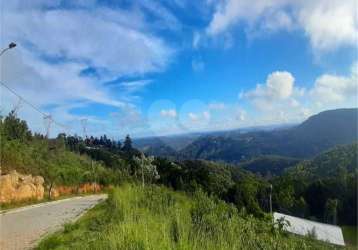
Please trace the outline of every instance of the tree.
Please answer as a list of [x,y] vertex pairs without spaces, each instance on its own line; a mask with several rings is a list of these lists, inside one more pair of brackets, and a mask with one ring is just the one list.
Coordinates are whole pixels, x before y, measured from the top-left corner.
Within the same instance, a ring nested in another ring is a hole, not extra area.
[[336,220],[337,214],[338,200],[336,199],[329,199],[326,201],[325,208],[325,219],[327,223],[331,223],[336,224],[337,222]]
[[2,125],[3,127],[3,136],[9,140],[15,140],[17,139],[21,141],[26,141],[30,139],[31,139],[31,132],[28,128],[26,121],[19,119],[16,115],[15,111],[13,109],[4,120]]
[[129,135],[127,135],[125,139],[124,144],[122,148],[123,151],[127,152],[131,152],[133,149],[132,145],[132,141]]
[[294,210],[294,214],[300,217],[304,217],[306,215],[307,209],[307,204],[304,198],[301,196],[299,199],[294,201],[294,205],[293,210]]
[[290,178],[286,177],[281,177],[277,182],[274,188],[275,192],[273,192],[273,201],[276,207],[281,211],[286,212],[284,213],[289,213],[291,208],[293,207],[295,199],[294,200],[294,195],[295,191]]
[[136,164],[138,170],[139,168],[141,172],[142,186],[144,187],[146,181],[150,183],[160,178],[160,177],[156,168],[156,165],[153,164],[154,160],[154,157],[145,157],[144,153],[143,155],[142,153],[140,157],[134,156],[134,161]]
[[122,147],[121,142],[119,141],[117,141],[116,144],[117,149],[121,149]]
[[259,183],[253,178],[247,177],[237,182],[228,192],[228,201],[234,203],[239,211],[245,210],[245,211],[256,216],[263,216],[263,212],[259,205],[257,197],[259,190]]
[[45,175],[45,179],[48,185],[48,198],[51,199],[52,197],[51,195],[53,188],[61,175],[61,171],[56,165],[49,162],[49,163],[46,164],[42,170],[44,172],[43,175],[44,177]]

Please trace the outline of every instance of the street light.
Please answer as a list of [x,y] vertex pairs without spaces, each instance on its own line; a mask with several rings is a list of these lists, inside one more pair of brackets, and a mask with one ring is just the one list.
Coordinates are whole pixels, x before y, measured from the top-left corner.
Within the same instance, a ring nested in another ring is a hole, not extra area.
[[269,194],[270,198],[269,197],[270,201],[269,200],[270,204],[270,212],[272,215],[272,193],[273,187],[271,183],[270,186],[270,196]]
[[0,52],[0,57],[2,55],[8,50],[16,47],[16,44],[13,42],[11,42],[8,46],[8,47],[4,49]]

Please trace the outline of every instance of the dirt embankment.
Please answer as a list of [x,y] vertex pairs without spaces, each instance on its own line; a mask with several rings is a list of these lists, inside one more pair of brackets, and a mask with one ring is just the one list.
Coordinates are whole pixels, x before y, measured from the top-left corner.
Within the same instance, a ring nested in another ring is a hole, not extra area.
[[[44,184],[45,182],[44,177],[40,176],[24,175],[19,173],[15,170],[8,172],[8,174],[0,175],[0,204],[19,202],[30,200],[41,200],[48,194],[48,190],[46,193]],[[104,187],[98,184],[92,183],[85,183],[75,186],[56,186],[51,188],[50,196],[51,200],[60,196],[75,194],[96,193],[102,191]]]
[[96,193],[97,193],[103,190],[103,186],[98,184],[92,183],[84,183],[77,186],[57,186],[51,189],[51,198],[56,198],[60,196],[66,195],[77,194]]
[[13,170],[9,174],[1,175],[0,178],[0,203],[6,203],[17,202],[25,200],[32,200],[30,199],[42,200],[44,196],[44,178],[40,176],[24,175],[20,174]]

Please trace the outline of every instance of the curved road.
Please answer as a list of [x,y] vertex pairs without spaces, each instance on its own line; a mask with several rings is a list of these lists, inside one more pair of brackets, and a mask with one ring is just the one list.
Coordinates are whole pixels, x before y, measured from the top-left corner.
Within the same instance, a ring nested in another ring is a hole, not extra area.
[[86,211],[101,201],[107,198],[107,195],[103,194],[99,195],[95,195],[79,197],[61,200],[39,204],[11,210],[8,211],[0,215],[0,250],[29,249],[35,246],[36,242],[45,234],[58,230],[62,227],[64,223],[76,220],[81,215]]

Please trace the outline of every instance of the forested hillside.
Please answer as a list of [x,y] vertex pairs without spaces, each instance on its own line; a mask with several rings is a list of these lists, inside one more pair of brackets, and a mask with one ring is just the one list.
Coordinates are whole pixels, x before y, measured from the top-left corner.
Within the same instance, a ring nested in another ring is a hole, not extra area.
[[135,145],[139,147],[142,151],[150,155],[166,157],[173,159],[203,159],[217,161],[222,161],[236,164],[252,160],[258,157],[267,156],[277,156],[290,157],[300,159],[310,158],[328,149],[337,145],[348,144],[357,141],[358,121],[358,109],[341,109],[325,111],[311,117],[299,125],[295,125],[277,127],[233,130],[232,131],[210,132],[199,134],[190,134],[179,136],[168,136],[137,139]]
[[258,174],[264,177],[269,179],[273,177],[274,176],[278,176],[284,173],[286,169],[287,169],[294,166],[300,162],[300,160],[295,158],[291,158],[279,156],[274,156],[269,155],[265,156],[260,156],[251,160],[245,161],[239,164],[238,167],[242,168],[253,173]]
[[358,109],[341,109],[337,110],[332,110],[323,112],[311,117],[300,125],[291,128],[269,131],[264,131],[252,132],[241,134],[222,136],[205,136],[198,139],[178,153],[179,157],[191,159],[203,159],[228,162],[237,163],[263,155],[276,155],[300,158],[305,158],[314,156],[336,145],[347,144],[357,141],[357,135]]
[[285,174],[273,180],[274,188],[273,196],[275,209],[286,213],[290,213],[299,216],[330,223],[349,224],[357,224],[357,204],[358,150],[357,143],[345,146],[340,146],[324,153],[316,157],[312,160],[301,162],[294,167],[287,169]]

